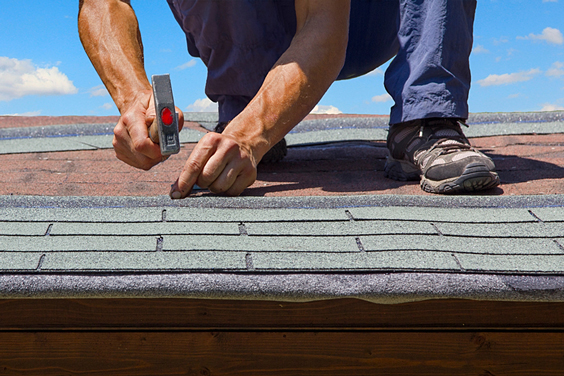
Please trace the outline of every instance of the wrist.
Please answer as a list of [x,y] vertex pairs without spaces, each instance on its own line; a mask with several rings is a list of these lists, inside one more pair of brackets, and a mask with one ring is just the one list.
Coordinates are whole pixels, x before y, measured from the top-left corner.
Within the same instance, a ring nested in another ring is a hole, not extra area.
[[267,133],[260,124],[250,124],[246,122],[239,122],[236,118],[226,126],[222,134],[235,140],[244,151],[249,155],[255,166],[257,165],[262,158],[275,143],[267,137]]
[[128,111],[133,107],[141,105],[146,109],[149,109],[149,106],[152,94],[152,88],[143,88],[136,91],[132,91],[127,94],[120,95],[115,101],[116,105],[118,109],[122,115]]

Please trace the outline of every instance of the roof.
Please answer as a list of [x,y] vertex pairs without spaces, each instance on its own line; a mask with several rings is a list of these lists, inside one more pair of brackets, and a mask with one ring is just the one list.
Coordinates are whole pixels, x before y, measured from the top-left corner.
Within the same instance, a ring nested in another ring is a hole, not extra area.
[[0,119],[0,160],[3,179],[0,200],[0,297],[179,297],[292,300],[296,301],[349,297],[389,303],[438,298],[461,298],[499,300],[563,301],[564,293],[564,112],[519,114],[474,114],[467,135],[494,159],[502,180],[502,187],[478,195],[444,196],[425,194],[413,183],[397,182],[382,178],[387,117],[318,117],[304,121],[286,138],[291,146],[287,159],[280,164],[260,167],[258,181],[240,198],[224,198],[201,191],[186,200],[172,201],[162,191],[173,181],[193,144],[214,121],[215,114],[187,114],[191,122],[181,133],[185,144],[182,153],[149,172],[139,172],[115,161],[111,148],[111,127],[106,119],[88,119],[87,126],[74,119],[71,124],[63,124],[67,119]]

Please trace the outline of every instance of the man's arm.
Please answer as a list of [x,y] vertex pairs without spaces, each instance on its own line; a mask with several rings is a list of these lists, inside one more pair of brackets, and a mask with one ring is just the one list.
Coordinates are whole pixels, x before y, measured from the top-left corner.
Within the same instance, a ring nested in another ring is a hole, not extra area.
[[[135,167],[147,170],[162,161],[160,148],[149,139],[147,128],[155,117],[152,90],[144,68],[143,46],[136,16],[128,0],[80,0],[78,23],[80,37],[86,52],[121,113],[121,117],[114,130],[113,146],[119,159]],[[177,109],[180,115],[179,126],[183,125],[183,116],[181,111]]]
[[338,75],[344,63],[348,38],[348,27],[350,7],[350,0],[337,0],[328,2],[323,0],[296,0],[297,31],[290,46],[277,62],[267,76],[258,93],[244,110],[227,126],[222,134],[208,134],[198,144],[192,153],[178,179],[171,189],[171,198],[187,197],[195,183],[214,192],[238,195],[256,179],[256,166],[267,151],[280,140],[311,111]]

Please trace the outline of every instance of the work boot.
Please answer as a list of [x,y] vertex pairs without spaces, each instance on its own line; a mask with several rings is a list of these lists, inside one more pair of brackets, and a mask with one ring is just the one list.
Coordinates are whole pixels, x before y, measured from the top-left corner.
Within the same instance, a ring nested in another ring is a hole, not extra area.
[[396,180],[420,180],[421,188],[426,192],[443,194],[454,193],[471,192],[493,188],[499,184],[499,177],[495,170],[495,165],[491,159],[471,146],[468,140],[464,135],[461,128],[464,123],[458,119],[442,118],[433,118],[412,121],[391,125],[387,139],[388,155],[385,167],[386,177]]
[[[273,163],[280,162],[287,154],[287,146],[286,141],[283,137],[283,139],[273,146],[263,157],[259,163]],[[219,133],[223,132],[228,123],[224,122],[219,122],[215,128],[213,132]]]

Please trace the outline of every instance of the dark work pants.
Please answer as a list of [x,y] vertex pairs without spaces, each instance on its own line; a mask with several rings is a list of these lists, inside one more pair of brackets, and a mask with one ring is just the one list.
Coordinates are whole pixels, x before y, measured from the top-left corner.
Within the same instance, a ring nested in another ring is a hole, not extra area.
[[[470,81],[469,57],[473,41],[472,37],[476,0],[352,0],[348,47],[346,61],[338,79],[352,78],[365,74],[394,57],[385,74],[385,86],[395,103],[391,110],[391,124],[418,119],[434,117],[467,118]],[[208,68],[206,95],[219,103],[219,121],[228,121],[240,113],[256,93],[273,65],[289,46],[294,35],[296,24],[293,0],[167,0],[177,20],[186,34],[189,54],[201,58]]]

